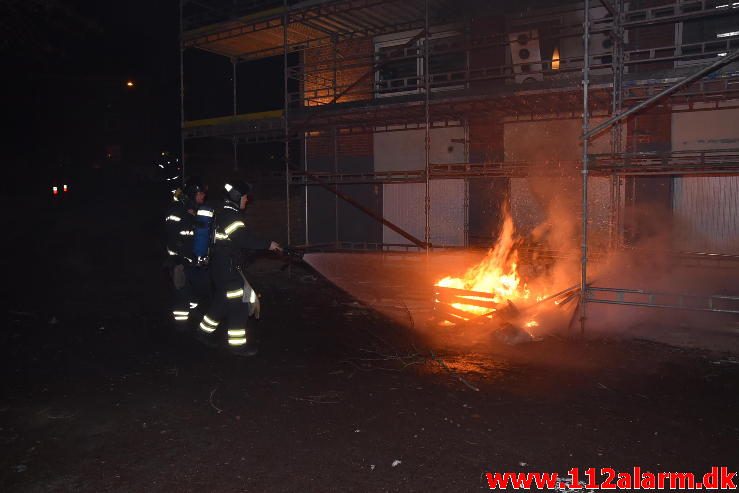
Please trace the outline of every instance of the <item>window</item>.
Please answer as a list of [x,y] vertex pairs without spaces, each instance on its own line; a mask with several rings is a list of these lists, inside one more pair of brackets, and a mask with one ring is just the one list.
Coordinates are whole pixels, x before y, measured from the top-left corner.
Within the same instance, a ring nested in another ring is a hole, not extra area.
[[378,67],[376,74],[376,81],[377,95],[393,95],[417,92],[419,81],[419,73],[418,68],[419,60],[417,52],[418,48],[417,42],[407,45],[408,40],[392,42],[394,44],[380,43],[376,45],[375,54]]
[[[424,39],[411,41],[417,33],[410,33],[403,39],[375,42],[375,56],[378,66],[375,79],[377,97],[392,96],[422,92],[424,81]],[[431,90],[461,89],[466,77],[467,58],[463,38],[455,32],[433,34],[429,40],[429,69]]]
[[733,13],[729,11],[725,15],[711,18],[689,20],[682,23],[680,31],[680,47],[682,54],[689,57],[687,61],[678,64],[690,64],[690,60],[696,60],[705,62],[706,57],[722,56],[728,51],[739,48],[739,13]]
[[[452,34],[433,36],[429,41],[429,61],[430,83],[433,89],[439,90],[444,89],[453,89],[463,87],[459,84],[464,81],[466,77],[467,58],[462,37]],[[420,75],[423,76],[423,65],[421,65]],[[421,42],[421,49],[423,49],[423,42]]]

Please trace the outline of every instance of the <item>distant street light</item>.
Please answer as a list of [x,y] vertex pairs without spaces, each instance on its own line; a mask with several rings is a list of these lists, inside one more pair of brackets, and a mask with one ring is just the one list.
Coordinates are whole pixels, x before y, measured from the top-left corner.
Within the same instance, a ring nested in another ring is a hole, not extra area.
[[126,86],[129,87],[129,88],[134,86],[134,82],[129,80],[129,81],[126,82]]

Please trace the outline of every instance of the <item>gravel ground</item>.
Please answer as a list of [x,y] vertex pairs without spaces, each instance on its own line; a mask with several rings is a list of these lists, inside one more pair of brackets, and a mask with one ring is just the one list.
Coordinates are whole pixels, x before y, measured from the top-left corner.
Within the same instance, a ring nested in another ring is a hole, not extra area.
[[167,317],[169,289],[161,267],[160,204],[152,191],[143,191],[132,205],[125,194],[103,197],[89,196],[56,208],[37,200],[14,200],[33,220],[10,217],[5,249],[7,275],[1,302],[3,389],[0,405],[0,491],[486,491],[485,471],[566,471],[574,466],[703,472],[715,464],[738,468],[739,363],[729,354],[681,348],[638,340],[546,338],[533,343],[458,354],[435,347],[436,361],[425,344],[401,326],[360,305],[305,266],[283,271],[281,262],[263,258],[249,269],[254,286],[263,293],[262,347],[259,356],[241,360],[170,332]]

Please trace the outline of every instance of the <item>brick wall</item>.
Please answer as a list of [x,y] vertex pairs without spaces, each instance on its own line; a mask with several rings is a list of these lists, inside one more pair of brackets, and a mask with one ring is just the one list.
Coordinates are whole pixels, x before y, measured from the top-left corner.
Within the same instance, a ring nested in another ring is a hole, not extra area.
[[[331,243],[336,241],[378,242],[381,237],[381,226],[373,219],[328,191],[316,186],[308,187],[309,215],[309,243]],[[310,136],[306,146],[308,169],[312,171],[334,171],[335,167],[344,172],[371,172],[373,168],[373,134],[341,135],[335,136],[329,131]],[[379,214],[382,209],[382,187],[371,185],[342,185],[336,187],[342,192],[347,194],[360,203]]]
[[[624,221],[626,243],[634,243],[665,234],[671,219],[672,203],[672,176],[646,176],[644,177],[627,177],[625,190],[626,206]],[[631,152],[669,152],[671,148],[672,115],[667,107],[654,107],[627,121],[627,150]]]
[[[471,78],[476,76],[475,69],[505,66],[507,49],[509,48],[505,45],[501,45],[469,50],[469,61],[471,73]],[[472,19],[470,27],[472,40],[479,38],[485,39],[492,33],[505,33],[505,20],[503,16],[488,16],[486,17],[476,17]],[[503,78],[475,81],[470,84],[470,88],[485,88],[494,85],[501,85],[506,82]]]
[[[489,246],[497,237],[502,219],[502,213],[508,200],[510,185],[510,178],[475,178],[469,180],[469,210],[468,214],[469,230],[469,244]],[[469,156],[470,162],[475,163],[490,161],[504,161],[504,140],[503,125],[500,121],[490,120],[471,120],[469,124]]]
[[[287,244],[287,233],[285,199],[268,199],[266,200],[257,200],[248,206],[246,213],[246,223],[252,233],[263,239],[276,241],[282,244]],[[294,195],[291,199],[290,221],[291,231],[291,245],[304,244],[305,229],[304,216],[304,203],[301,195]]]
[[351,158],[360,157],[371,158],[373,155],[373,134],[369,133],[350,135],[337,135],[334,142],[334,137],[331,131],[327,131],[319,133],[315,133],[309,137],[307,144],[308,167],[312,170],[317,170],[326,171],[333,170],[333,161],[335,153],[337,157],[339,170],[345,170],[342,167],[342,157],[347,157]]
[[348,135],[339,135],[337,143],[338,156],[354,156],[371,157],[373,154],[373,134],[369,133],[364,134]]
[[482,120],[473,119],[469,123],[469,154],[471,162],[494,161],[502,161],[504,156],[503,125],[500,121],[486,119]]
[[[373,42],[371,37],[340,42],[336,46],[338,63],[336,69],[337,95],[347,92],[336,100],[340,103],[369,99],[373,98],[374,75],[370,74],[350,89],[346,89],[366,74],[371,68],[371,62],[374,51]],[[306,106],[314,106],[331,102],[334,97],[332,83],[334,75],[334,45],[328,45],[306,51],[304,55],[305,79],[303,90]],[[360,60],[340,61],[344,59],[352,59],[366,54],[365,64]]]
[[627,124],[627,150],[630,152],[668,152],[671,148],[671,130],[672,122],[670,109],[666,106],[657,106],[640,113],[634,117],[628,119]]
[[327,171],[334,168],[333,166],[327,167],[329,163],[333,163],[332,159],[334,155],[334,139],[331,131],[323,132],[312,132],[308,138],[306,146],[308,163],[309,170],[322,170]]
[[[665,226],[670,222],[672,195],[672,177],[652,177],[629,177],[626,181],[626,205],[624,221],[625,231],[625,240],[629,243],[635,243],[665,232]],[[627,121],[627,136],[626,149],[630,152],[669,152],[671,148],[671,115],[669,106],[661,105],[642,112]],[[655,57],[673,55],[675,29],[673,24],[667,23],[662,25],[647,26],[630,30],[627,50],[671,47],[663,52],[655,50]],[[673,61],[631,65],[628,70],[633,73],[641,73],[659,70],[673,69]],[[632,9],[646,8],[672,4],[672,0],[638,0],[631,5]]]

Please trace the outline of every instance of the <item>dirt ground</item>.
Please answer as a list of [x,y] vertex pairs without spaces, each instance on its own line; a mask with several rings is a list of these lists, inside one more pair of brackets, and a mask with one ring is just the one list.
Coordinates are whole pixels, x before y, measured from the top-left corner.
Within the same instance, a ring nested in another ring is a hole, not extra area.
[[435,350],[442,363],[429,357],[429,348],[398,325],[359,304],[304,266],[282,271],[282,262],[263,258],[250,268],[252,284],[263,293],[263,344],[257,358],[239,359],[170,332],[167,318],[169,290],[162,268],[160,221],[163,204],[152,191],[91,194],[59,207],[37,199],[12,199],[2,205],[24,212],[6,218],[1,344],[4,379],[0,413],[0,491],[317,491],[486,491],[485,471],[566,471],[574,466],[704,472],[713,465],[739,466],[739,363],[729,354],[674,347],[641,340],[586,339],[551,336],[541,341],[512,347],[498,346],[472,354]]

